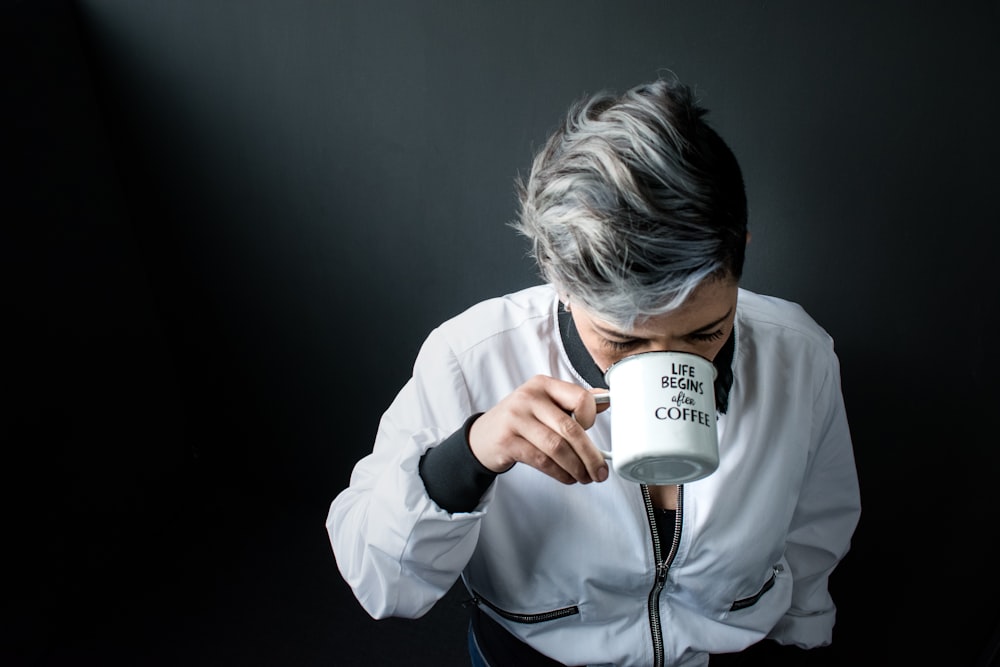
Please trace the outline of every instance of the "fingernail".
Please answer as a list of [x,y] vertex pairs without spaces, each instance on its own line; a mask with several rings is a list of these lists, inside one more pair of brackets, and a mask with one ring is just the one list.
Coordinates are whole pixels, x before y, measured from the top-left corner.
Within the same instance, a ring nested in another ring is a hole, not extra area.
[[604,482],[608,478],[609,472],[607,466],[601,466],[597,471],[597,482]]

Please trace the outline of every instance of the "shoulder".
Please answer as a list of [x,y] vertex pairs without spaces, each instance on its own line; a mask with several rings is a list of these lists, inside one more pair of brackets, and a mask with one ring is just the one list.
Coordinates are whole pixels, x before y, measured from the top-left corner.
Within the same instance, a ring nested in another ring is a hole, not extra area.
[[790,405],[790,401],[817,396],[838,387],[840,364],[832,336],[799,304],[788,300],[741,290],[738,303],[734,373],[747,386],[755,385],[770,393],[779,392],[785,397],[783,405]]
[[501,296],[486,299],[471,306],[441,324],[432,334],[447,340],[449,347],[458,352],[470,349],[490,340],[519,338],[523,333],[537,340],[554,329],[558,295],[550,285],[545,284],[530,287]]
[[814,350],[832,350],[833,341],[830,335],[800,304],[778,297],[760,294],[740,288],[738,299],[737,314],[738,325],[744,338],[752,338],[758,343],[770,343],[783,346],[793,345]]

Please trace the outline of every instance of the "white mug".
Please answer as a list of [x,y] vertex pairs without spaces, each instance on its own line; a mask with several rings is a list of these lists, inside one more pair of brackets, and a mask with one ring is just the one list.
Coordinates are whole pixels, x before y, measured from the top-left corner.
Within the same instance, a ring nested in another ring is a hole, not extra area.
[[610,393],[596,395],[597,403],[610,402],[611,435],[612,451],[600,450],[620,476],[631,481],[648,484],[679,484],[704,479],[718,468],[719,459],[714,382],[717,372],[713,362],[696,354],[666,351],[651,351],[628,356],[613,364],[604,374]]

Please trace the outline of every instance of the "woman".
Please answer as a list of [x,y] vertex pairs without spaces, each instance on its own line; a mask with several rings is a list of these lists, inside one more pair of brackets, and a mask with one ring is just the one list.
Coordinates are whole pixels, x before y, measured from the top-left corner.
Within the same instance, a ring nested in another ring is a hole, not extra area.
[[[765,638],[804,649],[830,644],[836,614],[827,579],[847,551],[860,511],[858,483],[832,339],[795,303],[751,293],[739,286],[748,234],[745,192],[739,164],[684,84],[660,79],[617,96],[603,92],[578,102],[535,159],[521,192],[518,230],[528,238],[545,283],[475,305],[431,332],[418,354],[412,375],[381,419],[372,452],[356,464],[349,486],[332,501],[327,525],[339,569],[372,617],[420,617],[462,577],[476,604],[469,639],[473,664],[706,665],[711,654],[739,652]],[[709,477],[682,485],[639,485],[611,473],[598,448],[613,449],[607,420],[593,398],[605,385],[603,371],[625,356],[649,350],[691,351],[715,363],[720,465]]]

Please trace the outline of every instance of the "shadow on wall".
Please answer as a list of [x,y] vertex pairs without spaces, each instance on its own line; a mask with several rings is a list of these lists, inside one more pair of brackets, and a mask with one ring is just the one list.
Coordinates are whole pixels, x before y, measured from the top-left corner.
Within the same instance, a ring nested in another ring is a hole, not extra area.
[[[555,29],[577,4],[534,6],[528,26],[518,5],[423,10],[400,3],[390,18],[360,7],[253,1],[235,15],[225,3],[47,0],[7,4],[2,25],[11,134],[7,149],[12,242],[0,244],[15,275],[7,296],[12,350],[4,441],[21,488],[10,504],[16,576],[2,608],[13,664],[272,664],[387,663],[464,664],[462,590],[456,589],[423,620],[374,622],[365,615],[337,573],[322,527],[326,506],[370,444],[379,415],[406,377],[418,344],[433,325],[470,302],[535,282],[521,245],[504,224],[514,212],[512,178],[570,99],[601,82],[633,83],[663,64],[706,83],[714,116],[746,165],[757,228],[748,269],[749,286],[800,300],[837,338],[866,506],[851,554],[833,580],[841,605],[836,652],[843,664],[914,659],[986,667],[982,647],[996,627],[993,527],[1000,524],[991,474],[1000,467],[981,405],[998,400],[989,314],[996,278],[987,272],[996,243],[991,184],[997,181],[997,102],[982,83],[998,63],[993,8],[950,10],[856,3],[830,9],[661,7],[641,16],[617,11],[581,18],[578,33]],[[629,49],[593,49],[616,35],[635,35]],[[927,350],[960,349],[964,361],[928,355]]]

